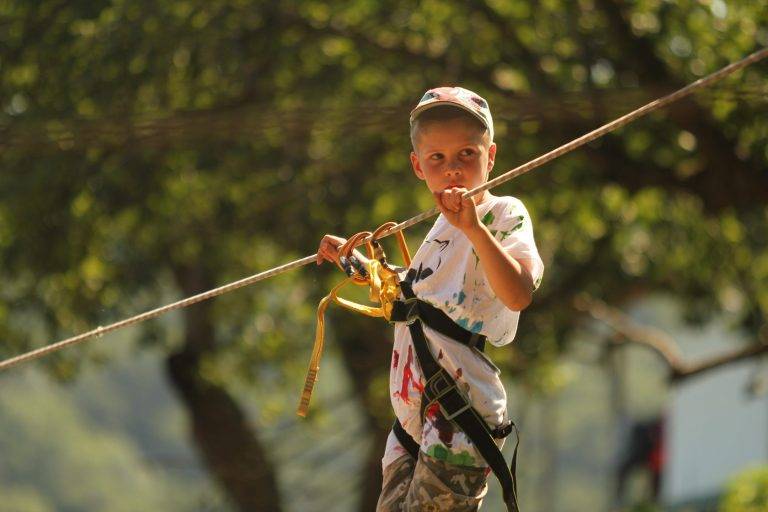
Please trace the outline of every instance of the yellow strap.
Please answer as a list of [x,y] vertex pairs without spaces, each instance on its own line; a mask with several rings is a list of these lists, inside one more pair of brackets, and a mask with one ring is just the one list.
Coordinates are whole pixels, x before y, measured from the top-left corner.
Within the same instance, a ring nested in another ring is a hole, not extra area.
[[[394,302],[399,296],[399,277],[393,269],[375,257],[372,244],[368,243],[369,260],[367,266],[368,277],[364,279],[357,275],[347,278],[338,284],[320,301],[317,311],[317,323],[315,340],[304,387],[297,410],[297,414],[302,417],[306,417],[311,397],[319,370],[319,364],[324,344],[324,315],[328,306],[332,301],[349,310],[372,317],[382,317],[389,320]],[[338,291],[349,283],[360,285],[368,284],[370,288],[369,299],[373,302],[381,305],[376,307],[356,303],[338,296]],[[411,258],[403,234],[399,230],[398,234],[398,243],[406,266],[410,266]],[[346,246],[350,253],[355,241],[363,236],[371,235],[368,231],[352,236]],[[388,223],[379,227],[374,233],[374,237],[383,230],[397,223]]]
[[317,311],[317,324],[315,340],[307,374],[299,405],[297,410],[297,414],[302,417],[306,417],[313,389],[316,381],[319,370],[319,364],[324,344],[324,313],[331,301],[337,299],[338,290],[351,282],[355,281],[351,278],[347,278],[335,286],[328,295],[323,298],[320,302]]
[[341,297],[336,297],[332,300],[338,304],[351,311],[373,317],[385,317],[381,307],[375,307],[361,304],[350,301]]

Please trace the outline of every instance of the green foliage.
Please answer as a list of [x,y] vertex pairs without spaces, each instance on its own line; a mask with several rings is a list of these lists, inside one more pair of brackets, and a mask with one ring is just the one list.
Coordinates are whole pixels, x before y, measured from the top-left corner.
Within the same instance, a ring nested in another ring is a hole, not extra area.
[[[694,2],[673,6],[651,0],[623,7],[606,0],[564,4],[556,0],[538,5],[536,17],[527,2],[358,2],[331,6],[323,2],[253,4],[249,2],[103,2],[99,3],[5,2],[3,16],[9,21],[0,80],[5,112],[0,119],[8,135],[0,160],[0,253],[4,281],[14,283],[4,294],[5,309],[41,314],[44,341],[78,332],[157,304],[161,287],[179,283],[181,270],[197,267],[207,278],[183,293],[224,282],[312,251],[322,232],[348,233],[412,215],[432,201],[408,169],[407,111],[424,89],[436,83],[460,82],[488,96],[498,125],[498,173],[624,112],[664,88],[685,83],[751,51],[756,40],[766,42],[765,11],[750,3]],[[521,196],[533,214],[538,242],[548,268],[544,283],[520,333],[519,347],[528,358],[560,348],[578,319],[568,301],[581,290],[620,302],[629,290],[663,289],[685,297],[692,320],[724,308],[739,313],[745,328],[760,329],[768,307],[765,204],[747,185],[718,186],[751,169],[741,180],[764,179],[766,124],[752,102],[735,101],[764,82],[764,68],[752,67],[692,101],[640,121],[496,191]],[[217,319],[231,344],[242,336],[249,316],[267,325],[263,304],[252,294],[240,291],[236,299],[217,302]],[[303,304],[320,295],[327,273],[311,271],[290,284]],[[30,344],[5,314],[0,314],[9,356]],[[259,283],[266,296],[280,295],[286,284]],[[312,320],[306,313],[290,321],[308,328]],[[156,328],[147,328],[146,339],[163,339]]]
[[[148,508],[158,510],[194,510],[209,489],[194,491],[177,473],[169,472],[147,458],[125,427],[114,428],[102,414],[110,409],[112,421],[122,414],[127,423],[142,421],[132,416],[136,411],[120,411],[127,403],[108,403],[102,395],[106,390],[91,390],[92,401],[105,400],[102,404],[89,404],[102,415],[91,417],[82,413],[88,408],[74,400],[72,390],[58,388],[37,372],[27,372],[15,379],[5,379],[0,399],[0,448],[4,454],[0,477],[0,487],[3,497],[2,510],[45,512],[57,510],[85,511],[90,510],[134,511]],[[178,416],[168,415],[165,422],[155,421],[153,427],[155,431],[167,428],[172,418],[178,423]],[[166,443],[160,453],[169,453],[179,449]],[[115,389],[109,389],[109,401],[121,394]]]
[[[431,206],[431,197],[409,169],[407,113],[427,87],[459,82],[487,96],[494,113],[499,148],[495,174],[514,167],[768,43],[768,13],[759,2],[688,1],[684,2],[590,0],[423,2],[354,0],[350,2],[150,1],[69,2],[8,0],[0,5],[4,34],[0,57],[0,279],[0,357],[6,357],[312,253],[323,233],[347,234],[411,216]],[[765,328],[768,311],[768,181],[768,122],[764,113],[766,66],[753,66],[673,107],[636,122],[493,191],[520,197],[531,211],[539,247],[547,267],[543,283],[521,324],[514,350],[494,351],[495,360],[534,390],[551,391],[569,382],[556,360],[584,319],[572,306],[573,297],[585,291],[618,305],[647,292],[664,291],[680,297],[692,322],[726,309],[751,334]],[[339,275],[334,269],[311,267],[214,300],[215,346],[204,368],[208,379],[277,389],[301,381],[313,337],[315,304]],[[166,322],[149,322],[135,332],[142,343],[169,352],[179,345],[178,316]],[[76,375],[85,355],[97,360],[99,349],[91,345],[43,361],[61,377]],[[423,224],[408,233],[413,249],[426,232]],[[387,393],[381,378],[371,387],[381,401]],[[26,500],[25,489],[15,489],[13,499]],[[276,417],[280,404],[264,407]]]
[[[424,89],[436,83],[459,82],[485,93],[493,106],[498,128],[498,173],[640,103],[639,89],[685,83],[749,52],[755,40],[766,42],[764,11],[749,4],[693,3],[672,8],[656,1],[621,8],[606,0],[562,6],[560,1],[542,3],[534,17],[527,2],[421,3],[359,1],[332,7],[322,2],[258,5],[247,2],[123,2],[76,4],[7,2],[3,13],[10,23],[0,79],[8,138],[0,160],[0,249],[4,279],[14,284],[4,300],[18,311],[43,312],[44,340],[61,337],[157,304],[159,288],[179,282],[180,268],[200,267],[212,286],[311,252],[323,232],[349,233],[428,208],[431,200],[408,169],[407,110]],[[723,308],[739,312],[746,328],[760,328],[767,308],[765,206],[747,193],[707,184],[728,181],[730,169],[719,167],[736,153],[747,168],[765,169],[765,121],[750,104],[727,92],[753,90],[765,79],[762,69],[754,66],[700,97],[685,113],[658,113],[496,191],[520,196],[531,209],[548,274],[520,335],[520,347],[529,358],[563,345],[576,319],[568,301],[579,290],[619,301],[628,289],[663,289],[687,297],[692,320]],[[230,342],[242,335],[245,318],[266,314],[251,293],[241,292],[216,314]],[[291,283],[299,300],[320,295],[313,272]],[[28,346],[24,336],[4,320],[9,355]],[[713,147],[709,130],[693,123],[711,124],[733,147]],[[278,294],[285,284],[259,283],[266,296]],[[629,31],[607,29],[618,22]]]
[[642,502],[644,503],[637,504],[629,508],[629,512],[659,512],[662,510],[658,506],[652,503]]
[[759,512],[768,509],[768,466],[762,466],[745,470],[735,476],[729,484],[727,490],[720,503],[718,510],[721,512]]

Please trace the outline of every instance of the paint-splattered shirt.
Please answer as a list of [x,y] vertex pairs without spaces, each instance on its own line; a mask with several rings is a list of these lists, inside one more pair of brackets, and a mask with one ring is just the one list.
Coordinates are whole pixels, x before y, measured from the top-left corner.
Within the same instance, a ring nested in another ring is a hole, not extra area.
[[[417,296],[439,308],[465,329],[486,335],[491,344],[501,347],[514,339],[520,313],[508,309],[494,294],[472,245],[463,233],[440,215],[415,255],[405,277],[411,283]],[[421,445],[421,449],[430,455],[453,464],[481,467],[488,466],[460,429],[445,419],[436,404],[427,408],[423,426],[420,417],[420,401],[424,381],[417,362],[408,327],[402,323],[396,323],[390,375],[390,396],[395,413],[406,431]],[[458,343],[424,325],[424,330],[435,358],[453,376],[469,397],[473,405],[492,428],[506,422],[506,394],[500,379],[498,368],[482,353]],[[521,201],[515,198],[491,196],[477,207],[481,220],[513,258],[531,260],[532,275],[536,287],[540,283],[544,268],[536,247],[529,215]],[[382,462],[384,467],[406,453],[391,432]]]

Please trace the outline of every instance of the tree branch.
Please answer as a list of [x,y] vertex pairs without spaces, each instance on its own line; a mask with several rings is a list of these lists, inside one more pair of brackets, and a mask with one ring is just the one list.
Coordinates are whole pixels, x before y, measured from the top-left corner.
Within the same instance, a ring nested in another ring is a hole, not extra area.
[[681,352],[676,342],[668,335],[660,330],[639,325],[627,315],[618,309],[610,307],[605,303],[586,294],[581,294],[574,299],[574,306],[578,310],[586,313],[609,326],[622,335],[627,340],[642,344],[652,349],[661,356],[674,373],[683,370],[682,356]]
[[580,295],[574,299],[574,305],[577,310],[584,312],[610,326],[627,341],[643,344],[657,352],[669,366],[671,372],[670,377],[672,381],[680,381],[732,363],[759,356],[768,352],[768,343],[762,341],[709,358],[695,364],[685,363],[677,344],[671,336],[657,329],[639,325],[623,312],[587,295]]

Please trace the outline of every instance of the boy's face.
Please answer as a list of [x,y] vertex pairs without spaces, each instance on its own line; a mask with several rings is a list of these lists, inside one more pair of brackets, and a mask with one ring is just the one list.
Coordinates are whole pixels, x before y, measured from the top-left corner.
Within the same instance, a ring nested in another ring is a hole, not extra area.
[[[439,192],[454,187],[462,187],[472,189],[485,183],[494,163],[496,148],[495,142],[488,145],[483,132],[473,124],[459,118],[445,121],[425,123],[419,130],[415,143],[415,149],[410,156],[413,169],[417,177],[425,181],[431,192]],[[480,203],[486,196],[486,192],[474,197],[476,203]]]

